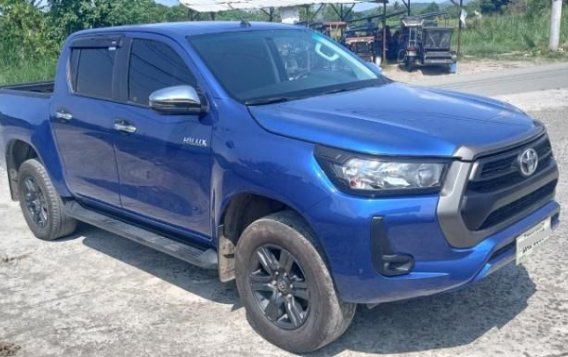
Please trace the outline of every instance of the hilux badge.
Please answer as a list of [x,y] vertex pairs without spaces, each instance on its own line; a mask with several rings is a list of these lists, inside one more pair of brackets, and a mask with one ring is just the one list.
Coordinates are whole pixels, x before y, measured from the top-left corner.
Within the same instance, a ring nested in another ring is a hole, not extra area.
[[208,145],[208,143],[206,139],[201,139],[190,137],[184,137],[183,139],[183,143],[184,145],[188,145],[200,147],[207,147]]
[[531,176],[536,170],[538,166],[539,159],[538,154],[533,148],[529,148],[522,153],[518,158],[520,170],[522,175],[526,177]]

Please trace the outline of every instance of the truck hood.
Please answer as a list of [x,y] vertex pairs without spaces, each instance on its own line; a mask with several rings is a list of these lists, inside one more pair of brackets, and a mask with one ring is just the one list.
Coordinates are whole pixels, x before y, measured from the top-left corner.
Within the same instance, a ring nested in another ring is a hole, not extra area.
[[460,153],[481,152],[512,144],[532,136],[542,129],[542,125],[511,105],[487,98],[454,92],[410,86],[398,83],[390,83],[382,85],[346,92],[259,106],[249,106],[250,112],[262,127],[273,133],[311,142],[364,153],[384,155],[432,156],[472,158],[464,157]]

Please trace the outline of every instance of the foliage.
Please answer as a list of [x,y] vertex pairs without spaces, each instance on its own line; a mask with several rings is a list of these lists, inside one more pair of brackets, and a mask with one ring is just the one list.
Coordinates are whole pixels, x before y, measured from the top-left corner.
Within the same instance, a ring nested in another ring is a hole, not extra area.
[[[529,14],[525,12],[506,15],[498,15],[488,16],[469,22],[462,35],[462,51],[463,55],[478,57],[494,56],[501,57],[506,54],[518,59],[526,56],[549,55],[547,48],[550,22],[550,14],[544,10],[538,16]],[[568,13],[564,12],[562,17],[561,38],[561,47],[568,51]],[[457,36],[453,36],[456,41]]]
[[511,0],[480,0],[479,5],[482,13],[490,13],[501,12],[505,10],[506,6],[510,1]]
[[440,7],[439,6],[436,2],[432,1],[429,5],[419,12],[422,14],[426,14],[429,13],[438,12],[440,11]]
[[0,40],[0,83],[16,81],[37,80],[47,79],[53,74],[58,53],[63,40],[72,32],[90,28],[129,24],[188,20],[188,11],[185,7],[179,6],[168,7],[156,3],[152,0],[0,0],[0,32],[2,36]]
[[54,55],[57,47],[55,42],[52,37],[52,33],[50,29],[47,25],[48,20],[46,15],[39,9],[40,0],[0,0],[0,33],[2,33],[2,38],[0,42],[0,63],[5,64],[31,59]]
[[55,56],[31,60],[25,60],[20,62],[2,63],[0,65],[0,84],[15,83],[34,81],[40,81],[53,79],[55,74],[55,69],[57,60]]
[[[261,11],[246,11],[234,10],[230,10],[219,13],[215,16],[215,20],[224,21],[236,20],[247,21],[268,21],[269,19],[265,13]],[[272,21],[280,21],[280,19],[275,11],[275,16]]]
[[71,33],[84,29],[122,25],[127,24],[148,23],[170,21],[177,21],[187,18],[187,10],[179,11],[183,9],[179,6],[171,8],[158,4],[151,0],[48,0],[50,25],[57,31],[57,38],[60,42]]

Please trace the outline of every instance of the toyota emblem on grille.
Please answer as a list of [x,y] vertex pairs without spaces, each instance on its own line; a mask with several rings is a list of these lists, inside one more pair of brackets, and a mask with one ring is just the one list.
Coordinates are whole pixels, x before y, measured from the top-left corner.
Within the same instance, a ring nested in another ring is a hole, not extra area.
[[519,164],[520,170],[522,175],[526,177],[531,176],[537,170],[539,158],[537,152],[533,148],[529,148],[522,153],[519,157]]

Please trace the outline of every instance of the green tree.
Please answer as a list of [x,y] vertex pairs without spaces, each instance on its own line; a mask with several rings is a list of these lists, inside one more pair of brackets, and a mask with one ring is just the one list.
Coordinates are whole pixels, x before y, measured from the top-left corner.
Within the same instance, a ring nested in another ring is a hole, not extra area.
[[240,21],[238,20],[245,21],[268,21],[268,16],[261,11],[252,11],[232,10],[224,11],[217,14],[216,20],[223,21]]
[[[482,13],[489,13],[502,12],[508,4],[509,4],[510,0],[480,0],[479,5],[480,3],[480,9]],[[544,0],[538,0],[541,1],[546,1]]]
[[151,0],[48,0],[49,6],[49,17],[53,28],[57,29],[59,41],[63,39],[71,33],[84,29],[132,24],[161,22],[172,21],[179,21],[187,18],[188,11],[180,6],[175,6],[171,8],[158,4]]
[[47,17],[40,7],[41,1],[37,0],[0,0],[0,32],[2,35],[0,43],[0,49],[3,59],[16,62],[20,61],[52,54],[57,50],[57,46],[51,38],[51,33],[47,26]]
[[436,2],[433,1],[419,13],[424,14],[430,13],[437,12],[441,11],[439,6]]

